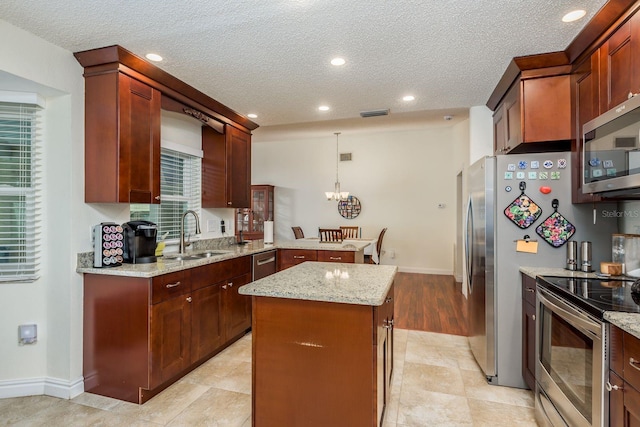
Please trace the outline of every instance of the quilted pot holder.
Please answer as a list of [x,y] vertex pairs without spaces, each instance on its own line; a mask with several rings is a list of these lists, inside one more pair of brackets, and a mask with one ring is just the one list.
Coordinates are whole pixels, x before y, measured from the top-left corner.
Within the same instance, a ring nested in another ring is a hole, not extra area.
[[504,214],[515,224],[522,229],[525,229],[532,225],[539,217],[542,213],[542,209],[524,193],[526,186],[526,182],[520,182],[521,195],[517,198],[504,210]]
[[536,227],[536,233],[544,239],[548,243],[554,247],[560,247],[568,241],[576,231],[574,225],[570,223],[567,219],[560,214],[557,210],[559,203],[557,199],[553,199],[552,204],[554,211],[543,223]]

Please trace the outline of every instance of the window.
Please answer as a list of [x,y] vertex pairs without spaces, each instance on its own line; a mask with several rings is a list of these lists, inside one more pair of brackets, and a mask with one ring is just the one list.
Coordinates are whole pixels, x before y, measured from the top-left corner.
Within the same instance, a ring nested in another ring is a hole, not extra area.
[[0,102],[0,282],[33,281],[39,277],[40,252],[39,239],[41,229],[40,222],[40,181],[37,175],[39,163],[39,107],[35,105]]
[[[179,239],[182,214],[187,210],[194,210],[200,216],[201,182],[201,157],[167,148],[161,148],[161,203],[157,205],[131,204],[131,220],[148,220],[158,224],[158,237],[168,234],[165,240]],[[192,216],[188,216],[185,226],[185,233],[193,235],[195,231],[195,222]]]

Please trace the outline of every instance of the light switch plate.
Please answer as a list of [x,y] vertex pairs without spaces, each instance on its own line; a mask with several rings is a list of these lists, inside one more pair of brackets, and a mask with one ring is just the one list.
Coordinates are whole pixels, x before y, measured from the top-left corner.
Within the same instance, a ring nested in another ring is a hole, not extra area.
[[23,345],[26,344],[34,344],[37,340],[37,324],[25,324],[23,325],[19,325],[18,331],[19,335],[19,344]]

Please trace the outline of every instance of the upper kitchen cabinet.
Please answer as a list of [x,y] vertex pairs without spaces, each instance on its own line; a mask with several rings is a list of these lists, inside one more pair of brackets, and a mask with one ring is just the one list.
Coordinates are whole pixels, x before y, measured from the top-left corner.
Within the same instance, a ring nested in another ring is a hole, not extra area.
[[119,72],[111,72],[85,76],[85,202],[159,203],[160,195],[160,133],[161,95],[159,91],[141,82]]
[[[85,86],[85,202],[114,203],[160,203],[160,134],[162,109],[183,113],[200,121],[204,128],[224,137],[224,156],[219,159],[205,159],[205,163],[222,161],[225,165],[215,173],[221,173],[224,178],[221,184],[218,179],[215,185],[223,185],[225,191],[219,194],[208,193],[209,200],[225,200],[215,207],[249,207],[250,181],[250,151],[251,133],[258,125],[147,61],[117,45],[75,53],[75,57],[84,68]],[[203,207],[214,207],[212,203],[203,203]]]
[[571,103],[570,78],[569,74],[564,74],[564,68],[557,67],[550,70],[532,70],[522,71],[513,82],[495,109],[494,116],[494,150],[496,154],[518,153],[548,151],[560,151],[569,149],[571,137]]
[[599,50],[600,58],[600,111],[606,112],[634,95],[640,93],[640,14],[636,13],[613,33],[602,45]]
[[202,207],[207,208],[246,208],[250,207],[251,181],[250,177],[251,167],[251,134],[226,124],[223,135],[208,127],[202,127],[202,146],[204,154],[202,172]]
[[600,201],[600,197],[588,194],[583,194],[582,190],[583,158],[581,154],[583,150],[584,141],[582,128],[585,123],[593,119],[599,115],[599,74],[600,52],[596,51],[592,55],[579,65],[575,69],[571,76],[572,82],[572,97],[574,100],[575,113],[573,114],[575,126],[575,137],[573,140],[575,145],[572,148],[572,203],[588,203]]

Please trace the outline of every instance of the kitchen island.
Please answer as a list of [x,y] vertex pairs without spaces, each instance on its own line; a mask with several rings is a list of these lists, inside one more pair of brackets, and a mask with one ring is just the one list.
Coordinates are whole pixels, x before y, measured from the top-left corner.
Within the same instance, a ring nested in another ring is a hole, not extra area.
[[305,262],[281,272],[241,287],[239,293],[252,296],[252,426],[258,427],[292,425],[317,426],[377,426],[381,424],[385,405],[389,398],[393,360],[393,281],[397,270],[396,266],[311,262]]

